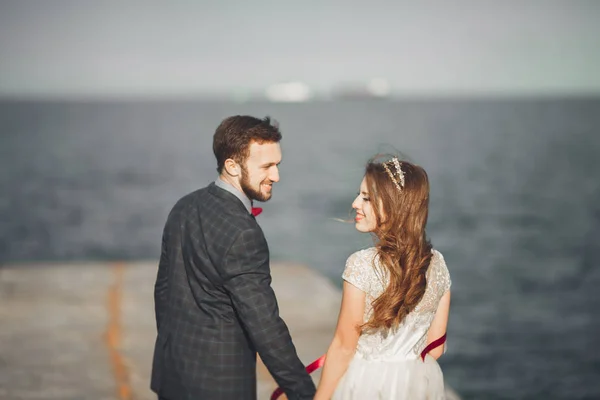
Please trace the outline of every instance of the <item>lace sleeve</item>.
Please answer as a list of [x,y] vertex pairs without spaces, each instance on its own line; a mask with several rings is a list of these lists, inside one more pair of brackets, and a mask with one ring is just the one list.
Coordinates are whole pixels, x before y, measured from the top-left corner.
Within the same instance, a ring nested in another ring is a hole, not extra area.
[[443,256],[440,252],[436,250],[435,253],[436,256],[435,259],[436,266],[435,271],[435,279],[440,295],[442,295],[449,291],[451,287],[451,281],[449,272]]
[[372,256],[365,249],[354,253],[347,259],[345,269],[342,275],[343,279],[367,294],[371,293],[371,287],[373,271],[372,260]]

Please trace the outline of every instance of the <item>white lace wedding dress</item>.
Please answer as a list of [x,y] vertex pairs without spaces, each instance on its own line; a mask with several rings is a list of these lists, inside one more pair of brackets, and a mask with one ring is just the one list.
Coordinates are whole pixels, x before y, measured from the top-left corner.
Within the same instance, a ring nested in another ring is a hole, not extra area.
[[[355,355],[334,393],[333,400],[394,400],[401,399],[412,400],[429,399],[436,400],[445,398],[443,374],[436,360],[428,355],[423,362],[420,355],[426,346],[427,333],[441,298],[450,288],[451,283],[449,273],[442,254],[433,249],[433,256],[427,272],[427,286],[423,298],[414,309],[397,328],[387,331],[380,331],[370,334],[364,333],[360,336]],[[342,278],[366,293],[364,321],[368,320],[372,311],[371,304],[384,290],[388,282],[385,272],[379,262],[375,247],[353,253],[347,260]]]

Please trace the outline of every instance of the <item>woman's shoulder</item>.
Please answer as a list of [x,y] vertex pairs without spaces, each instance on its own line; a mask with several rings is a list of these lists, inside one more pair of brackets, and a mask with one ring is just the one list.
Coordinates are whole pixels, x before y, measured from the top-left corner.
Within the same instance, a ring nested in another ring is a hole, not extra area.
[[433,257],[432,258],[432,262],[437,262],[444,261],[444,257],[442,253],[438,250],[434,248],[432,248],[431,251]]
[[350,255],[347,259],[347,263],[350,262],[366,261],[367,263],[371,264],[373,260],[377,254],[377,249],[374,247],[367,248],[356,251]]
[[373,269],[374,258],[377,253],[376,249],[374,247],[356,251],[349,256],[346,263],[342,278],[365,292],[369,294],[374,275],[374,267]]
[[442,253],[436,249],[432,249],[432,257],[429,268],[430,276],[433,276],[437,282],[443,289],[445,291],[449,290],[451,285],[451,281],[449,271],[446,262]]
[[432,248],[431,253],[432,251],[432,255],[431,264],[440,267],[446,268],[446,263],[443,255],[441,252],[434,248]]

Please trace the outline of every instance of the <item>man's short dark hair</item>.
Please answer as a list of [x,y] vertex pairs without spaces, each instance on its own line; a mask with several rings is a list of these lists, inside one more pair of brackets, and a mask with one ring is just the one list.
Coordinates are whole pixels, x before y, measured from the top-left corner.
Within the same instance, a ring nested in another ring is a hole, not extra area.
[[249,150],[251,142],[264,143],[278,143],[282,137],[278,125],[274,120],[272,124],[270,117],[260,119],[250,116],[245,116],[238,115],[225,118],[217,128],[213,137],[213,149],[217,162],[217,170],[220,174],[223,169],[225,161],[230,158],[243,166],[249,155]]

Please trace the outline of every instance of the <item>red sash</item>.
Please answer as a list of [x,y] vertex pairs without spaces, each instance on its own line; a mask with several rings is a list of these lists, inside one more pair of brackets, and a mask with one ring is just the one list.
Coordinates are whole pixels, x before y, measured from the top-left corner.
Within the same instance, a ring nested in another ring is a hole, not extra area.
[[[320,368],[324,365],[325,359],[325,355],[324,355],[319,358],[310,364],[306,367],[306,370],[309,374]],[[270,400],[275,400],[280,397],[283,393],[282,389],[278,387],[273,393],[271,396]]]
[[427,345],[425,349],[421,352],[421,357],[423,361],[424,362],[426,355],[432,350],[444,344],[446,340],[446,334],[443,335],[443,336]]

